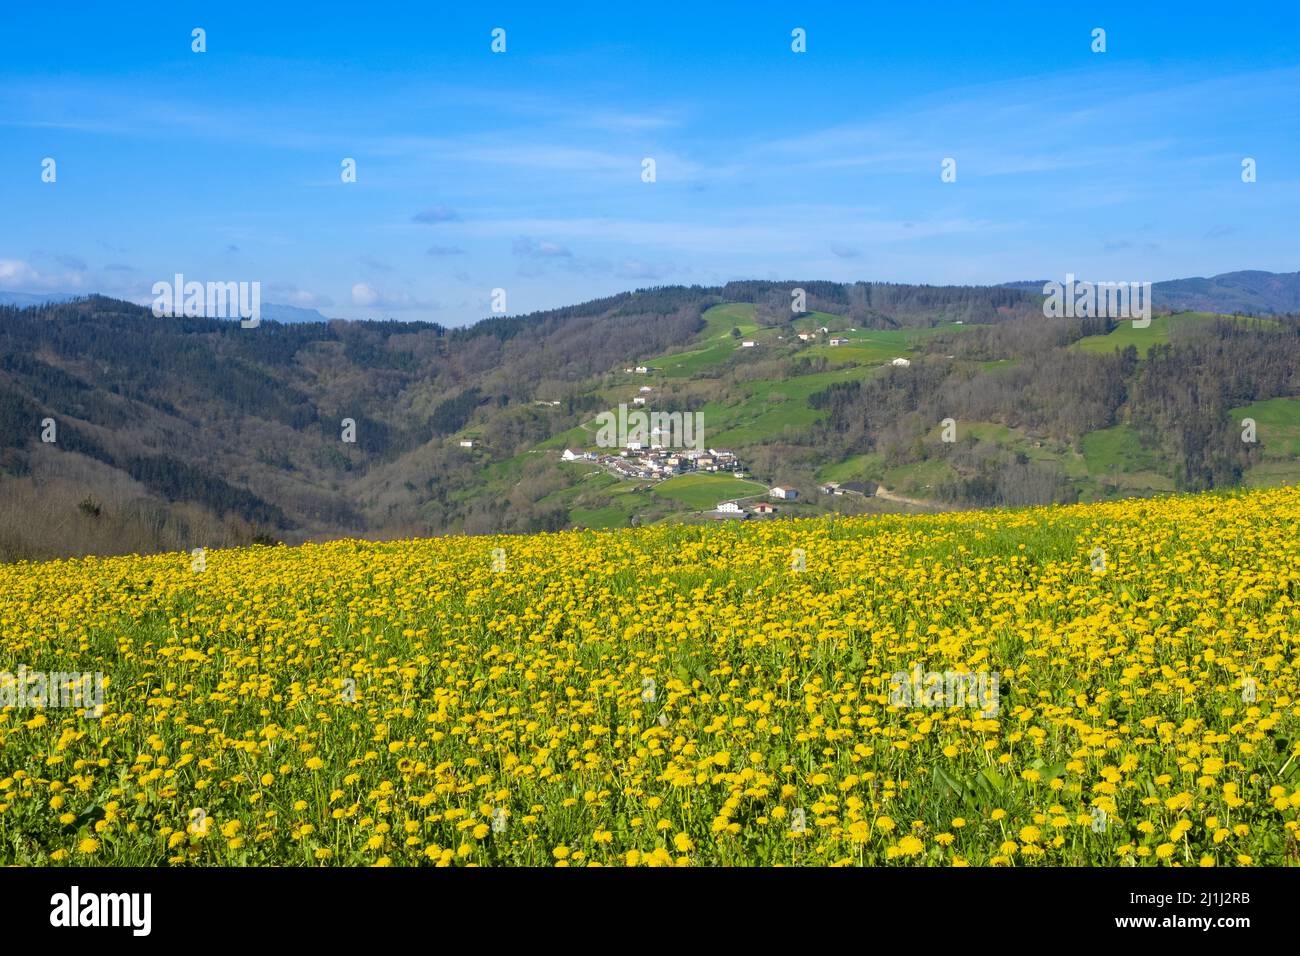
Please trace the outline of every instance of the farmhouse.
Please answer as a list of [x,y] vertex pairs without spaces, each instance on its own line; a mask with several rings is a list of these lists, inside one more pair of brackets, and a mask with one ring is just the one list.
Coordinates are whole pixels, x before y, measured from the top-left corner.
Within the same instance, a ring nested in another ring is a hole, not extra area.
[[721,513],[744,513],[744,509],[735,501],[723,501],[717,505],[716,510]]
[[848,339],[840,337],[834,337],[829,340],[829,344],[832,346],[840,346],[848,343]]
[[761,514],[772,514],[777,512],[777,507],[767,502],[760,502],[754,506],[754,512]]
[[638,395],[633,400],[634,405],[642,406],[646,404],[646,397]]
[[561,457],[565,461],[588,460],[595,457],[590,453],[571,448],[566,448],[563,452]]
[[839,482],[830,481],[819,486],[819,490],[823,493],[828,494],[836,493],[839,486]]
[[797,492],[795,489],[778,486],[770,489],[769,493],[772,497],[785,500],[793,500],[797,499]]
[[861,482],[846,482],[839,485],[834,493],[840,495],[852,494],[862,496],[868,496],[874,493],[875,487],[874,483],[868,484]]
[[891,361],[891,365],[899,367],[909,367],[911,363],[909,359],[898,357],[900,358],[895,358]]
[[742,348],[752,348],[756,346],[756,342],[752,340],[746,340],[742,341]]
[[648,374],[649,370],[647,366],[637,366],[635,369],[635,373],[640,374]]
[[459,446],[462,448],[473,448],[475,443],[472,439],[459,440]]

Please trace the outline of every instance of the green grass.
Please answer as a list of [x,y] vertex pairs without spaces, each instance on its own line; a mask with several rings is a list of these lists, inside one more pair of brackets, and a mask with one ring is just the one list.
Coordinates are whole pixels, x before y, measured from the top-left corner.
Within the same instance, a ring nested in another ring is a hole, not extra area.
[[576,528],[607,529],[627,527],[629,522],[629,511],[614,504],[602,507],[596,508],[576,507],[570,510],[570,518]]
[[541,442],[537,443],[536,448],[546,450],[562,450],[568,447],[581,449],[592,443],[595,435],[594,428],[590,431],[579,425],[551,437]]
[[1133,320],[1122,320],[1109,334],[1084,337],[1073,344],[1072,348],[1097,353],[1108,353],[1115,350],[1122,350],[1131,345],[1136,347],[1140,356],[1144,356],[1151,347],[1168,342],[1171,322],[1177,320],[1180,316],[1154,316],[1147,327],[1135,327]]
[[[911,358],[917,344],[942,332],[962,330],[967,327],[949,323],[932,327],[885,330],[871,329],[858,329],[854,331],[844,331],[820,338],[801,354],[812,356],[822,356],[833,362],[853,362],[860,365],[873,367],[885,364],[896,358]],[[846,338],[849,344],[831,347],[827,340],[831,337]]]
[[[1217,318],[1233,320],[1233,316],[1224,316],[1203,312],[1183,312],[1170,315],[1153,316],[1149,326],[1142,328],[1135,328],[1132,320],[1122,320],[1109,334],[1084,337],[1070,347],[1086,351],[1106,353],[1132,345],[1136,347],[1140,356],[1144,357],[1152,346],[1169,342],[1172,325],[1211,321]],[[1266,328],[1277,328],[1281,325],[1276,320],[1239,317],[1236,321]]]
[[1266,488],[1292,484],[1300,484],[1300,460],[1272,460],[1266,459],[1248,468],[1243,475],[1242,483],[1245,488]]
[[905,357],[906,349],[891,345],[863,340],[861,344],[854,344],[835,346],[827,344],[819,344],[811,346],[800,354],[824,357],[830,362],[843,363],[848,362],[863,366],[877,366],[882,365],[898,357]]
[[1256,437],[1267,457],[1282,457],[1300,454],[1300,398],[1274,398],[1230,410],[1229,414],[1235,428],[1240,428],[1242,419],[1251,418],[1256,422]]
[[883,459],[881,455],[872,453],[855,456],[844,461],[825,466],[817,472],[817,479],[822,482],[834,481],[838,482],[878,480],[883,472]]
[[655,486],[654,494],[699,510],[712,510],[720,501],[763,494],[767,489],[765,485],[752,481],[725,476],[708,474],[689,474],[669,479]]
[[868,378],[874,370],[857,367],[791,377],[783,380],[757,380],[743,383],[748,393],[742,400],[706,403],[702,408],[706,432],[706,443],[715,447],[742,448],[782,436],[787,428],[804,429],[820,420],[825,413],[807,406],[807,397],[835,383]]
[[1084,435],[1081,444],[1088,475],[1102,477],[1117,471],[1129,472],[1155,470],[1159,460],[1154,452],[1143,447],[1135,430],[1126,425],[1118,425],[1110,428],[1097,430]]
[[1252,457],[1255,462],[1243,474],[1243,484],[1249,487],[1267,487],[1300,481],[1300,398],[1275,398],[1232,409],[1228,413],[1234,429],[1241,430],[1242,419],[1250,418],[1255,421],[1257,446]]
[[883,483],[889,490],[923,499],[932,497],[940,484],[958,477],[957,473],[946,460],[939,458],[932,458],[923,461],[888,469],[884,472]]
[[[755,416],[747,422],[711,435],[708,440],[713,447],[740,448],[761,443],[766,440],[782,437],[787,429],[805,429],[818,421],[826,413],[810,408],[804,403],[792,401],[778,402]],[[709,420],[706,410],[705,421]]]
[[[742,338],[751,337],[759,329],[753,304],[736,303],[716,306],[703,313],[705,327],[696,338],[693,350],[659,356],[645,364],[662,370],[667,378],[689,378],[712,366],[725,362],[739,350]],[[732,329],[739,329],[741,338],[733,338]]]

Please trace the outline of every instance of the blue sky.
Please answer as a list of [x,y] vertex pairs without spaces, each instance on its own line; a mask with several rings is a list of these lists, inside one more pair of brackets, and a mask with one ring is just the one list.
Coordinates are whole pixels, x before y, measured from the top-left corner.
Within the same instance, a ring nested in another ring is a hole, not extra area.
[[[102,292],[148,303],[152,284],[177,272],[201,281],[261,281],[263,300],[312,307],[332,317],[428,319],[455,326],[488,315],[491,289],[505,288],[511,314],[561,305],[640,286],[753,278],[985,283],[1076,274],[1111,281],[1163,279],[1252,268],[1295,272],[1300,197],[1300,6],[1181,3],[1156,12],[1131,4],[871,4],[705,4],[531,4],[314,4],[308,13],[262,4],[8,4],[0,37],[0,290]],[[207,53],[190,52],[192,28],[207,30]],[[1258,182],[1241,182],[1242,157],[1256,159]],[[791,52],[791,29],[807,30],[807,53]],[[340,182],[340,163],[355,158],[358,182]],[[506,29],[506,53],[490,52],[494,27]],[[57,182],[41,182],[43,158],[56,159]],[[1106,29],[1106,53],[1091,52],[1093,28]],[[955,158],[957,182],[941,182],[940,163]],[[641,181],[643,158],[656,160],[657,182]]]

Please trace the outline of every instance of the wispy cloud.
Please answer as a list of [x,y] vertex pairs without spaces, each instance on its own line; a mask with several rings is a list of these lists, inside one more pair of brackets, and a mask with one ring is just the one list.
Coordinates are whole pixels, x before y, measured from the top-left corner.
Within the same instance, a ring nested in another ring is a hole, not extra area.
[[416,212],[411,218],[414,223],[433,224],[459,221],[461,217],[454,209],[444,205],[439,205]]
[[351,301],[353,305],[366,309],[375,309],[401,311],[417,309],[426,310],[436,310],[440,306],[435,302],[422,300],[404,291],[395,291],[381,290],[366,282],[360,282],[353,285],[351,291]]

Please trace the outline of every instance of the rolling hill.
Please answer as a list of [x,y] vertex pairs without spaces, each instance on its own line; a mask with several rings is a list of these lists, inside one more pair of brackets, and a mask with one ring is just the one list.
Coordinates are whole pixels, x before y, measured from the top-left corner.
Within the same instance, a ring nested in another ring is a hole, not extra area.
[[[156,318],[145,308],[101,297],[0,310],[0,559],[367,536],[541,531],[699,520],[723,498],[754,498],[774,483],[795,487],[802,497],[779,505],[783,516],[1066,502],[1245,484],[1276,484],[1300,479],[1295,446],[1300,404],[1300,325],[1295,318],[1233,319],[1198,311],[1157,315],[1146,330],[1102,319],[1047,320],[1036,295],[1013,289],[872,284],[741,282],[723,286],[644,289],[549,312],[489,319],[456,331],[420,322],[264,322],[255,330],[219,320]],[[647,411],[701,413],[705,447],[734,451],[745,475],[621,476],[600,460],[563,461],[565,447],[608,457],[597,441],[597,415],[641,398]],[[880,484],[880,495],[830,495],[816,490],[822,482]],[[1240,420],[1253,411],[1258,441],[1242,442]],[[807,312],[789,312],[793,287],[806,289]]]
[[[1267,316],[1300,312],[1300,273],[1276,273],[1259,270],[1243,270],[1206,277],[1196,277],[1152,282],[1152,297],[1154,307],[1171,311],[1197,311],[1221,314],[1235,314]],[[1001,287],[1040,294],[1047,280],[1030,280],[1007,283]]]

